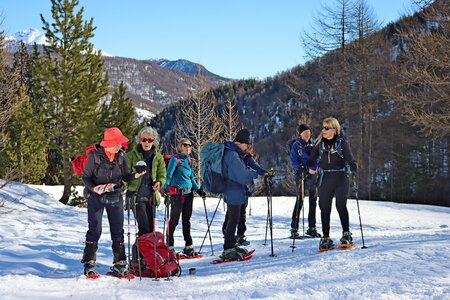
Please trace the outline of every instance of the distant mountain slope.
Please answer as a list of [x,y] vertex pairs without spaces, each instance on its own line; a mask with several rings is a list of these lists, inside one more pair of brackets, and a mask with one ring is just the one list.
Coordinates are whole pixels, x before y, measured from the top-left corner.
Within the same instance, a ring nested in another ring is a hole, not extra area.
[[[127,96],[134,100],[135,107],[146,115],[154,115],[158,113],[166,106],[179,100],[204,87],[211,88],[226,84],[233,80],[221,77],[208,71],[204,66],[182,59],[175,61],[169,61],[164,59],[156,60],[139,60],[131,58],[119,57],[115,57],[102,50],[102,55],[105,62],[104,69],[105,73],[108,73],[112,89],[116,88],[122,80],[127,88]],[[28,29],[5,38],[11,51],[16,51],[21,41],[27,44],[31,50],[32,44],[43,45],[46,41],[45,34],[36,29]],[[200,69],[201,79],[198,75]]]
[[215,74],[209,71],[203,66],[184,59],[180,59],[173,61],[165,59],[160,59],[156,60],[150,60],[164,68],[181,71],[189,74],[196,75],[200,75],[220,79],[226,79]]

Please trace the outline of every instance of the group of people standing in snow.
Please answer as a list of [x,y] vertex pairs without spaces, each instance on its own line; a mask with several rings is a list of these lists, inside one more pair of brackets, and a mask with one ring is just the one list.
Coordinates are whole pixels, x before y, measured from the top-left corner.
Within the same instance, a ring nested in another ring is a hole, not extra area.
[[[138,224],[138,237],[154,231],[154,207],[160,203],[160,190],[164,190],[165,200],[171,209],[167,242],[170,249],[174,249],[174,232],[181,215],[185,246],[181,253],[187,256],[194,256],[198,254],[194,249],[193,241],[190,233],[194,191],[204,199],[206,194],[196,180],[191,164],[192,142],[188,139],[181,139],[177,144],[177,153],[171,157],[167,167],[159,147],[159,137],[155,128],[145,127],[136,135],[136,147],[125,153],[123,146],[128,140],[117,127],[105,130],[103,140],[88,155],[87,163],[82,176],[88,202],[88,228],[82,261],[86,275],[96,274],[95,266],[98,243],[102,229],[102,215],[106,208],[111,234],[113,255],[114,257],[112,271],[119,276],[128,273],[124,242],[124,206],[123,193],[126,189],[126,208],[132,209]],[[333,243],[329,236],[332,198],[336,196],[336,206],[340,217],[343,230],[342,242],[352,242],[346,205],[349,183],[349,169],[356,173],[357,166],[347,142],[342,138],[340,124],[334,117],[324,119],[321,133],[315,142],[311,137],[311,129],[305,124],[301,124],[298,129],[299,137],[293,140],[290,149],[290,158],[296,181],[303,180],[309,193],[308,235],[312,237],[321,237],[320,248],[332,247]],[[239,131],[233,141],[225,141],[222,162],[222,174],[227,181],[223,198],[228,207],[222,230],[224,235],[224,247],[221,258],[231,260],[239,260],[245,257],[247,250],[241,247],[249,244],[246,240],[245,233],[246,209],[249,197],[252,193],[253,180],[259,176],[274,176],[273,169],[267,170],[258,165],[252,157],[250,133],[246,128]],[[299,213],[302,207],[303,201],[297,201],[292,215],[291,238],[298,238]],[[323,237],[317,232],[315,214],[318,194],[321,213]],[[102,190],[106,184],[112,184],[113,188],[106,191]]]

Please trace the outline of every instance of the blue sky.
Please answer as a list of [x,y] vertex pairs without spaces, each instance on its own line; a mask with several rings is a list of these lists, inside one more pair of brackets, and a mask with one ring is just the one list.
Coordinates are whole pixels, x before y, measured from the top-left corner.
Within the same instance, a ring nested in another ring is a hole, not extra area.
[[[95,47],[115,56],[129,57],[139,59],[150,59],[165,58],[173,60],[182,58],[202,64],[212,72],[225,77],[237,79],[248,78],[266,78],[305,62],[300,37],[301,32],[312,24],[314,15],[320,8],[323,3],[328,3],[333,0],[230,0],[224,1],[216,0],[167,0],[163,1],[139,0],[80,0],[80,5],[85,7],[84,19],[94,18],[94,25],[98,27],[92,40]],[[30,28],[42,30],[41,13],[50,22],[51,0],[0,0],[0,12],[3,17],[2,29],[9,35]],[[411,0],[367,0],[379,20],[384,24],[399,19],[411,6]]]

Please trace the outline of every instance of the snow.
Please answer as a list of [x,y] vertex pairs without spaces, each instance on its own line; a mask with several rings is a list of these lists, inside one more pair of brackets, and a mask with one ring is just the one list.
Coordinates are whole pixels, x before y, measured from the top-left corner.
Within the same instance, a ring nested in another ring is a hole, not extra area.
[[[169,281],[146,278],[129,281],[108,277],[92,280],[84,278],[80,261],[83,249],[84,236],[87,229],[87,214],[85,209],[65,206],[57,201],[63,191],[61,186],[32,186],[13,183],[0,190],[0,204],[3,200],[0,228],[0,299],[85,299],[94,296],[100,299],[242,299],[256,298],[277,299],[450,299],[450,208],[385,202],[359,201],[363,225],[366,249],[361,249],[362,245],[356,200],[349,200],[348,205],[353,236],[358,246],[351,250],[335,250],[317,254],[319,239],[297,240],[294,253],[290,247],[292,240],[288,239],[290,218],[295,199],[291,197],[273,197],[274,250],[276,257],[271,257],[270,236],[266,247],[262,245],[265,239],[267,204],[267,197],[250,198],[251,215],[247,219],[249,249],[256,249],[254,257],[248,261],[213,265],[209,263],[220,254],[223,242],[221,224],[224,218],[224,206],[220,204],[212,226],[212,239],[215,256],[211,256],[211,247],[208,238],[202,250],[205,258],[181,261],[183,274]],[[103,220],[103,233],[99,243],[98,260],[100,273],[106,273],[112,261],[111,245],[106,213]],[[192,221],[192,233],[196,247],[200,247],[206,228],[203,200],[195,197]],[[341,229],[337,212],[332,210],[331,237],[337,242],[340,236]],[[210,220],[219,200],[215,198],[208,198],[206,202]],[[183,246],[180,223],[175,235],[176,247],[180,250]],[[163,207],[158,208],[158,229],[162,231],[163,217]],[[196,275],[188,275],[188,268],[197,268]],[[135,234],[134,221],[131,217],[131,237]],[[317,209],[318,228],[320,224],[319,208]],[[126,218],[124,229],[128,233]]]
[[[10,42],[13,43],[19,43],[22,41],[26,44],[32,45],[35,43],[38,45],[48,45],[47,39],[44,33],[39,30],[34,28],[30,28],[16,33],[11,36],[5,37],[5,40]],[[102,51],[102,56],[110,57],[114,56],[106,52]],[[94,48],[94,51],[96,52],[100,50],[98,50]]]

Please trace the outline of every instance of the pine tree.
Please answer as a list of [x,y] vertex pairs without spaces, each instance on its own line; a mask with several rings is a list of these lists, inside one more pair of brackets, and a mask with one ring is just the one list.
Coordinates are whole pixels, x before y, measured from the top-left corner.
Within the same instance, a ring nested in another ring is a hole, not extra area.
[[101,119],[100,123],[104,129],[112,127],[118,127],[127,138],[128,136],[129,140],[130,145],[133,141],[132,137],[136,136],[138,129],[138,125],[135,121],[135,115],[134,110],[133,103],[132,99],[126,96],[126,88],[122,81],[118,87],[115,90],[109,102],[104,102],[101,106]]
[[45,135],[43,120],[33,107],[28,97],[26,87],[22,86],[19,91],[17,97],[21,104],[9,120],[7,132],[7,142],[0,152],[0,164],[7,167],[1,169],[0,177],[4,178],[6,177],[29,184],[40,184],[45,174],[47,166],[47,161],[46,161],[48,141]]
[[99,116],[99,100],[108,93],[108,79],[103,77],[103,64],[100,51],[95,51],[89,40],[94,36],[93,18],[89,22],[83,20],[83,7],[76,13],[75,8],[80,2],[76,0],[51,0],[53,21],[49,24],[41,14],[48,44],[44,48],[45,53],[37,59],[33,65],[33,96],[45,114],[47,122],[46,127],[51,143],[51,149],[60,156],[63,169],[64,192],[60,201],[64,204],[68,203],[72,181],[71,156],[98,140],[99,136],[97,124]]

